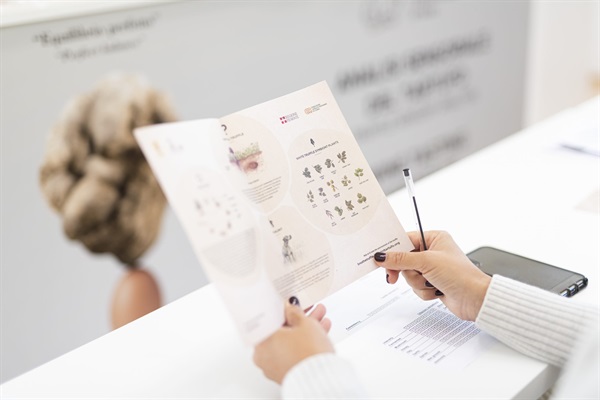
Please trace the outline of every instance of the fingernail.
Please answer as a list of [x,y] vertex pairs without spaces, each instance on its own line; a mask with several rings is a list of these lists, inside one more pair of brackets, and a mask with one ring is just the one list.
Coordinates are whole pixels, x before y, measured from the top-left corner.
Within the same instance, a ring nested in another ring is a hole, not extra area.
[[444,295],[441,291],[437,290],[435,292],[436,297],[437,296],[442,296]]
[[389,274],[386,274],[386,281],[389,285]]
[[425,286],[428,287],[432,288],[433,286],[429,281],[425,281]]
[[380,252],[378,252],[374,254],[374,259],[377,261],[382,262],[386,260],[386,253]]
[[292,305],[300,307],[300,303],[297,297],[293,296],[292,295],[289,299],[289,303]]

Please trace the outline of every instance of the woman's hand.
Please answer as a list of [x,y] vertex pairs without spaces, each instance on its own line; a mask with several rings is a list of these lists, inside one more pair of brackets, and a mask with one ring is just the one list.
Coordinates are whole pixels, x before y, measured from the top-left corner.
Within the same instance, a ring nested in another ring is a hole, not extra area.
[[330,320],[324,317],[327,309],[321,304],[317,305],[310,315],[306,315],[300,308],[286,303],[285,311],[286,325],[281,328],[268,338],[255,347],[254,362],[263,372],[266,377],[280,384],[289,370],[304,359],[320,353],[334,352],[334,348],[327,335],[331,326]]
[[[474,321],[477,317],[490,282],[491,278],[474,265],[460,249],[448,233],[440,231],[425,232],[425,240],[427,244],[428,250],[419,252],[392,252],[375,254],[375,261],[380,266],[386,268],[388,283],[396,283],[400,272],[416,294],[424,300],[441,299],[448,309],[461,319]],[[416,248],[420,248],[420,234],[416,232],[408,232],[409,237]]]

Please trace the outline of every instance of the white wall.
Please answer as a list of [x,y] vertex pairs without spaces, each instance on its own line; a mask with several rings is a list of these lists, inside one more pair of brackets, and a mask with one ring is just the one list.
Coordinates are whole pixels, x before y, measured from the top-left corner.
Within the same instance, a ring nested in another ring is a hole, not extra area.
[[529,63],[525,117],[526,126],[539,121],[564,109],[580,103],[598,93],[600,82],[600,1],[533,1],[531,10]]

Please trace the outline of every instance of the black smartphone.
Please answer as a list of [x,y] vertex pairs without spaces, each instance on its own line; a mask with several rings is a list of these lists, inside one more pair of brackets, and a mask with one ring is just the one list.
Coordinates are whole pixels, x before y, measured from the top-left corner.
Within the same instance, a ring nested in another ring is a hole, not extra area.
[[571,297],[587,286],[588,279],[581,274],[524,257],[491,247],[481,247],[467,254],[467,255],[476,266],[489,275],[497,274],[535,286],[558,294],[565,297]]

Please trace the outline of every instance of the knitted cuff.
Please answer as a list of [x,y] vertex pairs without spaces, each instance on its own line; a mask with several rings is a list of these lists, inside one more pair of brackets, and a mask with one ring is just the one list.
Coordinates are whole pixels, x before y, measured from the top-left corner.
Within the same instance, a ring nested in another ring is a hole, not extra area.
[[579,303],[550,292],[498,275],[494,275],[491,282],[477,319],[476,323],[480,328],[511,347],[537,359],[560,367],[564,364],[576,342],[582,322],[590,317],[594,317],[593,307]]
[[284,379],[282,386],[282,399],[327,399],[368,398],[365,388],[360,382],[351,364],[347,361],[332,353],[322,353],[308,358],[299,363],[290,370]]

